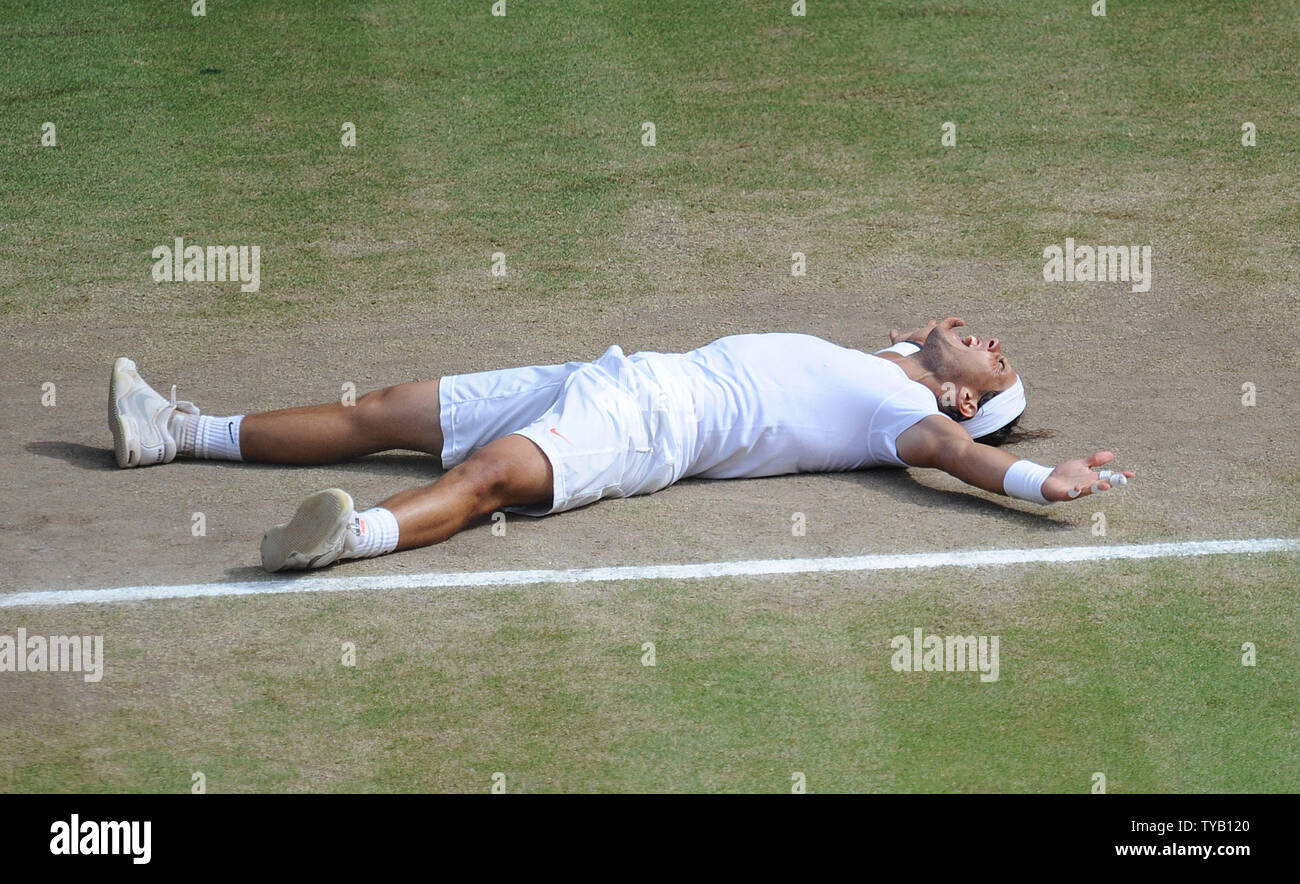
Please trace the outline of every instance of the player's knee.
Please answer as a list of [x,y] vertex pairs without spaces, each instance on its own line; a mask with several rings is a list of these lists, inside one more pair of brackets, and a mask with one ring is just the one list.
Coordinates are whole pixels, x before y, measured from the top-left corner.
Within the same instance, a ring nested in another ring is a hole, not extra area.
[[373,450],[395,449],[400,448],[440,455],[443,445],[437,382],[411,382],[382,388],[361,396],[353,406],[348,407],[353,429]]
[[395,417],[394,412],[397,398],[394,387],[387,387],[364,394],[357,399],[355,404],[350,410],[352,418],[359,429],[371,435],[392,426]]
[[510,496],[514,479],[515,467],[508,459],[494,454],[473,457],[464,464],[465,480],[469,483],[480,510],[490,512],[500,507]]

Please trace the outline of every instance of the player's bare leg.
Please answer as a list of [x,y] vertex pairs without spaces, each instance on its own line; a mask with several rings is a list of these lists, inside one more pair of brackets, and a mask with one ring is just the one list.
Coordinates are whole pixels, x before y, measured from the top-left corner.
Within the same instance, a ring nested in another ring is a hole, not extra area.
[[399,550],[421,547],[442,542],[476,521],[506,507],[551,501],[553,490],[552,468],[548,458],[533,441],[516,433],[491,442],[430,485],[402,491],[379,504],[396,516],[400,529]]
[[393,449],[413,450],[440,456],[443,444],[437,380],[399,384],[369,393],[359,398],[354,405],[332,404],[292,408],[244,416],[239,436],[242,459],[246,461],[305,465],[331,463]]
[[118,466],[133,467],[169,463],[178,456],[304,465],[337,462],[385,450],[406,449],[440,455],[443,442],[437,381],[405,383],[364,395],[353,406],[338,403],[280,410],[260,414],[217,417],[204,414],[191,402],[178,401],[173,386],[170,399],[157,392],[140,377],[132,360],[121,358],[116,361],[110,379],[109,420]]
[[398,549],[409,549],[442,542],[477,520],[504,507],[539,503],[551,500],[553,484],[550,461],[536,444],[521,435],[510,435],[491,442],[430,485],[402,492],[359,514],[354,510],[351,497],[339,489],[329,489],[305,499],[290,522],[272,529],[264,537],[261,545],[263,566],[272,571],[323,567],[340,559],[379,555]]

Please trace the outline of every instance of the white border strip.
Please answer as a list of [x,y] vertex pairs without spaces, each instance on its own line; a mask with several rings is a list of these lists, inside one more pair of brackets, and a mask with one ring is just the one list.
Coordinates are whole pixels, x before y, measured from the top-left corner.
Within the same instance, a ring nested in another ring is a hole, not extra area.
[[973,567],[1036,563],[1056,563],[1296,551],[1300,549],[1300,539],[1262,538],[1256,539],[1181,542],[1134,545],[978,550],[815,558],[752,560],[690,564],[671,564],[556,570],[499,571],[344,577],[306,576],[258,581],[18,592],[0,596],[0,608],[51,606],[216,597],[299,593],[520,585],[547,583],[573,584],[626,580],[675,580],[833,572],[851,572],[946,567]]

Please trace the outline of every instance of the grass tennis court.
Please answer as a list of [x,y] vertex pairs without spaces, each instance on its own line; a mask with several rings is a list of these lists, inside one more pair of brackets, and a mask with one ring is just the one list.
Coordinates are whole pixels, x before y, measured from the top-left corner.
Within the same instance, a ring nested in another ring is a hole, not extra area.
[[[256,579],[256,539],[305,493],[339,482],[373,500],[438,473],[429,460],[391,454],[325,470],[189,463],[174,470],[116,471],[102,414],[107,367],[123,354],[222,412],[335,399],[345,382],[364,390],[421,376],[595,356],[608,345],[675,351],[736,331],[802,330],[860,347],[883,347],[889,328],[953,313],[1004,336],[1025,370],[1031,424],[1059,431],[1023,450],[1043,462],[1110,446],[1140,477],[1123,495],[1047,514],[914,471],[681,484],[660,494],[470,533],[438,548],[339,567],[330,576],[520,569],[1300,535],[1297,323],[1298,3],[1115,2],[1098,18],[1085,2],[810,2],[803,18],[787,2],[525,3],[398,2],[210,3],[199,18],[185,4],[8,2],[0,11],[0,290],[3,426],[0,592]],[[210,791],[487,791],[500,771],[508,791],[789,791],[798,772],[810,791],[1088,791],[1100,771],[1112,793],[1299,791],[1300,562],[1293,553],[1146,562],[439,591],[414,590],[2,610],[0,634],[103,634],[106,676],[0,672],[0,791],[187,791],[200,771]],[[1066,240],[1153,246],[1153,289],[1044,282],[1043,249]],[[153,282],[151,250],[177,237],[198,244],[260,244],[262,285]],[[891,637],[926,633],[1000,636],[1000,677],[892,670]],[[792,252],[806,254],[808,276],[791,276]],[[956,147],[941,145],[942,123],[956,123]],[[44,383],[57,385],[58,406],[41,406]],[[193,512],[206,514],[207,536],[191,535]],[[792,513],[807,515],[807,534],[791,534]]]

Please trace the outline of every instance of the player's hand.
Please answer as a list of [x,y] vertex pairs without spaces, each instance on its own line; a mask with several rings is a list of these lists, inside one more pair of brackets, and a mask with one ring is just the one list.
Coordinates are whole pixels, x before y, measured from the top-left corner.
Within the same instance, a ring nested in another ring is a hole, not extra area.
[[929,335],[939,324],[937,320],[930,320],[925,327],[906,333],[902,333],[897,329],[891,329],[889,334],[891,344],[895,344],[901,341],[909,341],[923,346]]
[[1093,470],[1114,461],[1114,454],[1108,451],[1100,451],[1089,457],[1067,461],[1058,465],[1043,484],[1042,495],[1050,501],[1067,501],[1098,492],[1110,490],[1114,486],[1127,484],[1128,480],[1136,477],[1132,470]]

